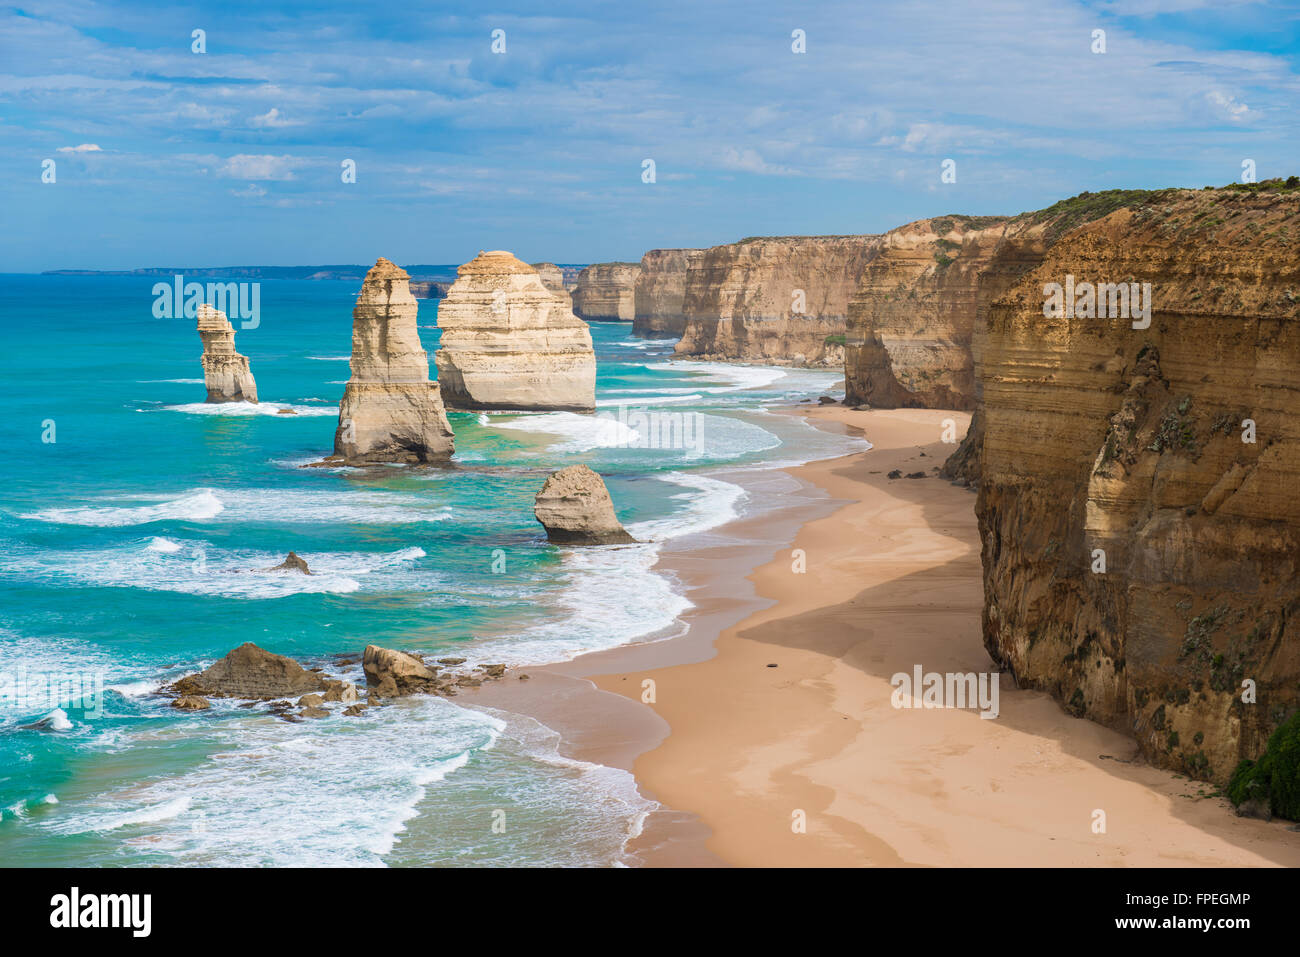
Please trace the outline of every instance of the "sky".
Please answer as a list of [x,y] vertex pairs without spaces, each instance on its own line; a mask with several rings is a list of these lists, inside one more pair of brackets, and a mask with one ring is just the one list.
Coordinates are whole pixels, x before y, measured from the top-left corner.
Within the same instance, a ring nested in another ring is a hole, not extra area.
[[[0,272],[141,267],[368,263],[382,255],[400,263],[460,263],[484,249],[509,249],[526,261],[574,263],[638,259],[648,248],[709,246],[750,236],[874,233],[939,213],[1014,214],[1090,189],[1217,185],[1241,179],[1243,162],[1253,159],[1258,179],[1300,173],[1300,2],[1249,3],[1232,0],[1044,0],[785,2],[723,0],[507,3],[220,2],[194,4],[33,0],[0,12]],[[345,162],[355,163],[355,182],[345,182]]]

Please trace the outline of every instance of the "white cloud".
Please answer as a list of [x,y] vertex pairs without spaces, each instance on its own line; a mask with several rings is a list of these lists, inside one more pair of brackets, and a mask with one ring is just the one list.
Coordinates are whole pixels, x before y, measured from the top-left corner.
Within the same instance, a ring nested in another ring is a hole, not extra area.
[[273,107],[265,114],[253,117],[249,121],[251,126],[258,128],[277,128],[295,125],[294,123],[283,118],[278,109]]
[[74,153],[97,152],[103,151],[99,145],[91,143],[87,143],[74,146],[69,146],[59,147],[57,151],[61,153]]
[[294,178],[294,168],[305,162],[298,158],[286,155],[280,156],[266,155],[238,154],[229,158],[219,169],[219,175],[240,179],[257,180],[289,180]]
[[1239,122],[1247,117],[1251,112],[1249,106],[1237,100],[1234,96],[1215,90],[1205,94],[1205,100],[1215,115],[1233,122]]

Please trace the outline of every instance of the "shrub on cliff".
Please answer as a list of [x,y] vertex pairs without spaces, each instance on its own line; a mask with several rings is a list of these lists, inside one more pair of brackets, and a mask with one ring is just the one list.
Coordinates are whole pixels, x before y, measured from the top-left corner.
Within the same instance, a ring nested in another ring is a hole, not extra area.
[[1275,815],[1300,821],[1300,711],[1279,726],[1270,738],[1265,751],[1257,761],[1243,760],[1237,768],[1228,785],[1228,797],[1236,807],[1251,799],[1267,804]]

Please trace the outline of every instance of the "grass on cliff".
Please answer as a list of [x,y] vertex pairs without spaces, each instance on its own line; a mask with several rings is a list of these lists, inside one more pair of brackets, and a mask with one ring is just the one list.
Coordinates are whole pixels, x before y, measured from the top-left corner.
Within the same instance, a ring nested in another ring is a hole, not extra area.
[[1077,227],[1102,218],[1119,209],[1137,207],[1166,200],[1177,194],[1178,190],[1170,188],[1160,190],[1124,189],[1108,190],[1094,193],[1086,191],[1075,196],[1058,202],[1044,209],[1025,214],[1034,223],[1051,223],[1047,231],[1053,239]]
[[1270,738],[1265,751],[1257,761],[1243,760],[1232,775],[1227,792],[1229,798],[1236,807],[1249,800],[1256,800],[1270,807],[1273,814],[1291,820],[1300,820],[1300,711],[1280,725]]

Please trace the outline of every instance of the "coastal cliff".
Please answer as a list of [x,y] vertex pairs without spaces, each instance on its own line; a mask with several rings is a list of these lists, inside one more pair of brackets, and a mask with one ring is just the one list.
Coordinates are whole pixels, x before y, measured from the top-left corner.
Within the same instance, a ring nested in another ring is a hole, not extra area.
[[365,278],[354,309],[350,376],[341,402],[333,452],[349,465],[395,462],[428,464],[446,462],[454,452],[453,434],[445,414],[438,383],[429,381],[428,357],[419,340],[417,328],[417,302],[410,292],[408,273],[381,256]]
[[574,314],[580,318],[591,321],[633,321],[635,314],[635,288],[640,268],[638,263],[612,262],[589,265],[579,273],[576,284],[572,291],[572,306]]
[[546,288],[571,306],[572,301],[570,292],[565,283],[563,271],[556,264],[548,262],[530,264],[533,269],[537,272]]
[[442,333],[435,359],[444,399],[452,409],[481,409],[594,411],[595,358],[590,330],[568,307],[567,298],[548,290],[537,270],[505,251],[484,252],[458,269],[458,278],[439,307],[437,321]]
[[970,410],[976,405],[975,371],[971,344],[976,322],[979,281],[1005,230],[1006,219],[955,215],[917,221],[881,235],[876,256],[868,263],[848,306],[845,354],[846,404],[866,404],[879,408],[913,407]]
[[686,321],[683,307],[687,272],[691,263],[699,259],[704,251],[696,249],[655,249],[646,253],[641,260],[641,267],[635,283],[634,298],[635,305],[632,334],[637,337],[650,339],[663,338],[681,338]]
[[751,238],[705,250],[688,265],[683,300],[684,325],[675,356],[718,361],[761,362],[782,365],[833,367],[843,366],[848,303],[868,262],[875,256],[879,236],[846,236]]
[[210,403],[241,402],[258,403],[257,392],[248,358],[235,351],[233,327],[225,314],[204,303],[199,306],[197,314],[197,328],[204,348],[201,359],[207,393],[206,401]]
[[[1153,763],[1224,784],[1242,759],[1257,758],[1272,731],[1300,705],[1300,640],[1294,612],[1300,603],[1300,498],[1300,402],[1293,380],[1300,361],[1300,191],[1268,183],[1218,189],[1084,195],[1022,220],[1003,267],[1040,259],[1008,292],[991,303],[979,357],[983,417],[977,507],[983,553],[985,646],[1020,685],[1048,690],[1072,713],[1130,733]],[[1053,283],[1075,292],[1073,310],[1046,303]],[[1123,284],[1131,299],[1125,311],[1118,285],[1088,302],[1084,284]],[[1149,321],[1134,305],[1148,289]]]

